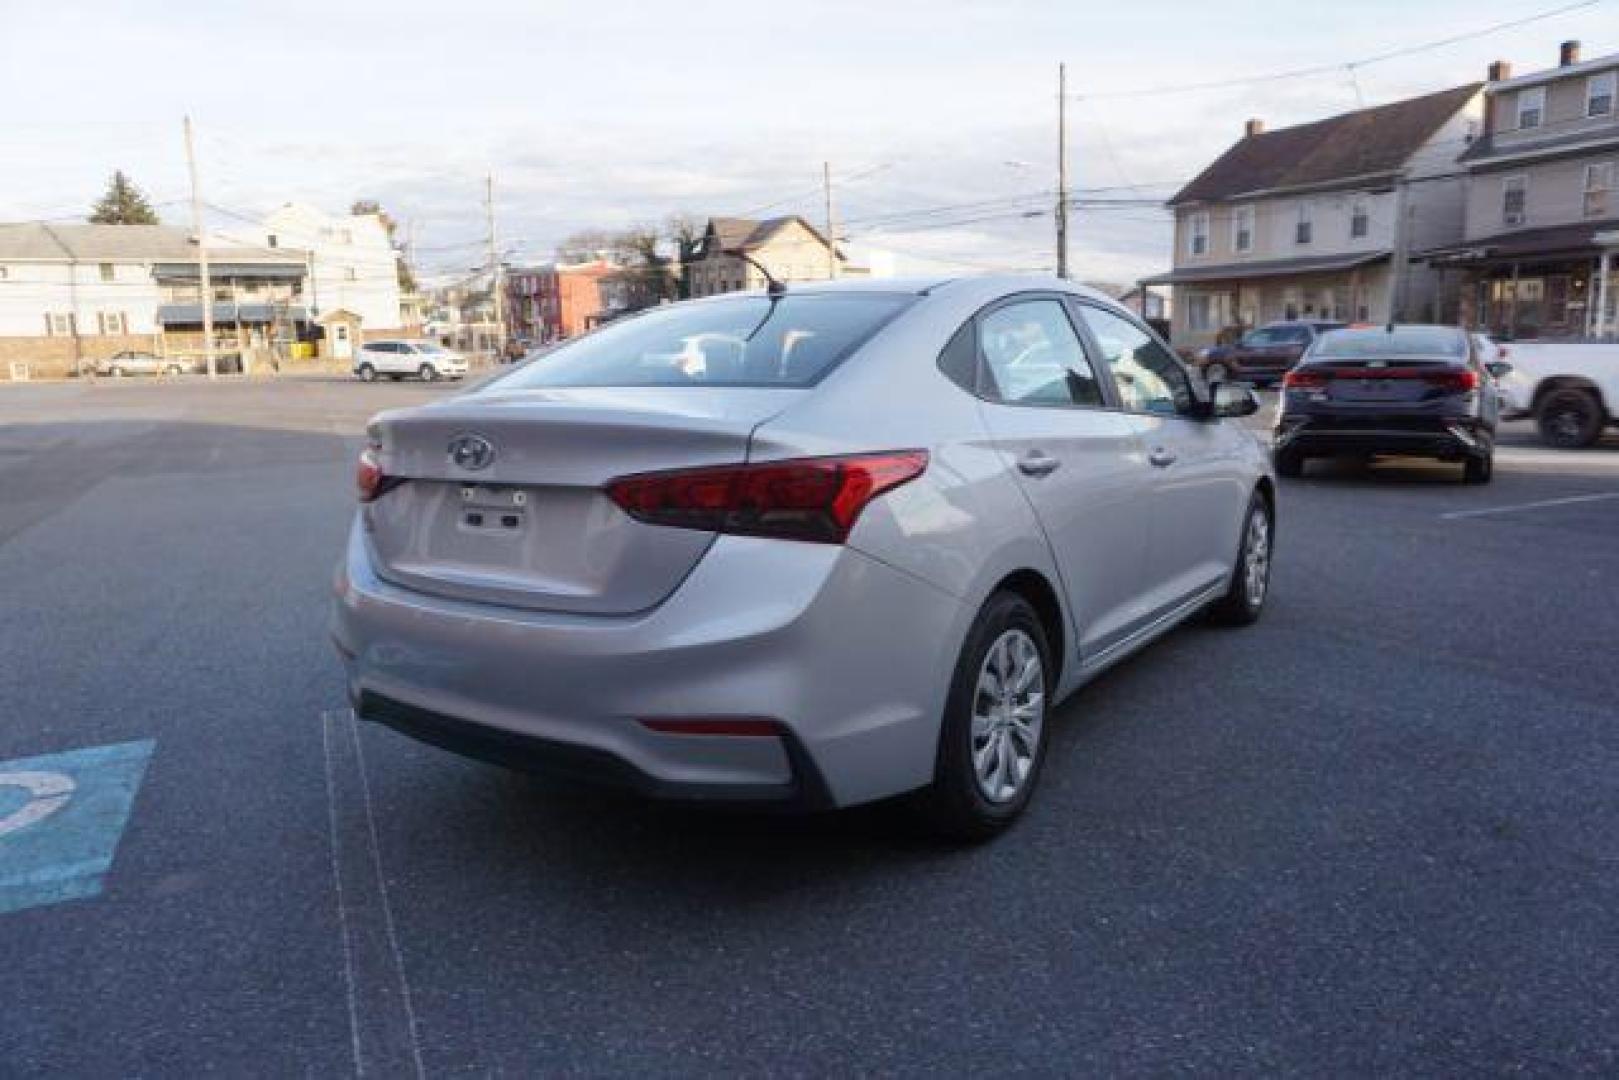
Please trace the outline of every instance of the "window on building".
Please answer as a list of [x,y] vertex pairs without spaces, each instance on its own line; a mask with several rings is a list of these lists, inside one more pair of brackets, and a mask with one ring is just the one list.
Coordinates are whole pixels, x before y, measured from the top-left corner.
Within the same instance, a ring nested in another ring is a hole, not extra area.
[[128,333],[127,316],[120,312],[103,312],[98,315],[99,332],[103,335],[112,336],[120,336]]
[[1586,84],[1586,117],[1607,116],[1613,114],[1616,85],[1619,81],[1619,72],[1609,71],[1588,77]]
[[1357,198],[1352,204],[1350,220],[1350,238],[1355,239],[1365,238],[1369,232],[1369,211],[1365,200]]
[[267,235],[267,246],[271,248],[278,248],[278,238],[277,234],[272,233]]
[[1188,221],[1188,248],[1190,255],[1199,256],[1207,254],[1209,250],[1209,215],[1205,212],[1196,212],[1191,215]]
[[1516,99],[1517,113],[1517,128],[1522,129],[1531,129],[1541,127],[1544,117],[1545,87],[1533,87],[1519,91]]
[[345,279],[348,281],[353,281],[357,280],[357,269],[353,267],[345,268]]
[[1194,293],[1187,297],[1187,329],[1195,333],[1205,333],[1216,329],[1213,311],[1213,297],[1206,293]]
[[0,280],[6,280],[9,276],[9,267],[0,264]]
[[1295,243],[1301,245],[1307,245],[1312,243],[1313,237],[1313,227],[1312,208],[1308,202],[1299,202],[1297,209],[1297,218],[1295,232]]
[[1234,251],[1240,253],[1250,252],[1253,248],[1255,215],[1253,206],[1239,206],[1233,211],[1232,222],[1232,246]]
[[115,275],[114,265],[112,263],[104,262],[99,264],[99,276],[101,281],[106,282],[114,281]]
[[72,334],[74,330],[73,316],[69,314],[48,313],[45,317],[48,336],[67,336]]
[[1619,173],[1619,162],[1610,161],[1601,163],[1588,164],[1585,170],[1584,215],[1589,218],[1601,218],[1609,215],[1614,207],[1613,192]]
[[1527,218],[1526,211],[1526,198],[1528,182],[1527,176],[1520,175],[1508,177],[1503,179],[1502,220],[1505,225],[1514,226],[1524,224]]

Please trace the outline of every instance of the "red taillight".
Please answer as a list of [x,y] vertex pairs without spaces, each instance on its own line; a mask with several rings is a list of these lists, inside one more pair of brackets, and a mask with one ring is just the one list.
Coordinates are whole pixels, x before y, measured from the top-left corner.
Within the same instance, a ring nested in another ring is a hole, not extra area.
[[356,485],[359,502],[370,502],[403,483],[402,478],[385,475],[377,455],[377,447],[373,445],[363,450],[356,465]]
[[1478,373],[1470,369],[1453,370],[1433,373],[1427,376],[1427,382],[1448,392],[1470,392],[1478,389],[1480,382]]
[[740,717],[719,717],[715,718],[669,718],[641,719],[640,723],[650,730],[665,734],[726,736],[737,737],[761,737],[776,736],[782,734],[782,726],[777,720]]
[[372,501],[380,492],[386,478],[373,450],[369,447],[360,454],[356,469],[356,485],[359,499],[363,502]]
[[1283,383],[1284,389],[1317,389],[1325,387],[1327,381],[1327,375],[1319,370],[1305,369],[1293,369],[1284,374]]
[[611,481],[605,490],[611,499],[630,516],[645,523],[728,533],[831,543],[842,543],[867,504],[875,497],[919,476],[927,466],[927,452],[915,450],[876,454],[804,459],[632,475]]

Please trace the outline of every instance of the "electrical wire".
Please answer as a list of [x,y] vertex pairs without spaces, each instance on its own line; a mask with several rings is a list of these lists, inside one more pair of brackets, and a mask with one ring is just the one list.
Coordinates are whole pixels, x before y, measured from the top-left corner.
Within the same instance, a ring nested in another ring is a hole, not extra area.
[[1134,89],[1073,94],[1068,96],[1074,100],[1111,100],[1172,95],[1306,78],[1348,71],[1434,50],[1545,20],[1601,4],[1607,0],[1579,0],[1573,3],[1464,33],[1400,48],[1347,62],[1337,62],[1259,75],[1192,83]]

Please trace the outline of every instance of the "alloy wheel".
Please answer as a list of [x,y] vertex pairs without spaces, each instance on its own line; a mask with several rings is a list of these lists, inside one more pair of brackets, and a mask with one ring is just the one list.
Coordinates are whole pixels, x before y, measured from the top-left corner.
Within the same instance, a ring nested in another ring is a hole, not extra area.
[[1270,529],[1268,516],[1264,511],[1256,509],[1250,516],[1244,553],[1244,586],[1246,599],[1251,607],[1258,608],[1264,601],[1267,589],[1270,560]]
[[1015,628],[1003,632],[990,647],[980,668],[974,696],[971,737],[974,774],[981,794],[992,803],[1005,803],[1017,797],[1032,775],[1039,753],[1046,706],[1045,682],[1040,650],[1027,631]]

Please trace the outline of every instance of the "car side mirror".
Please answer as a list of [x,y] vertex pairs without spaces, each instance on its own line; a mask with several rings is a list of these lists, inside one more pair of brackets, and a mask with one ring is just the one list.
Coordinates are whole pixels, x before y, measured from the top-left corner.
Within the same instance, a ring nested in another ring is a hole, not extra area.
[[1260,411],[1261,406],[1258,396],[1252,387],[1244,383],[1219,382],[1212,385],[1210,389],[1210,414],[1217,418],[1238,418],[1250,416]]
[[1509,363],[1497,360],[1485,364],[1486,368],[1492,377],[1496,379],[1501,379],[1510,374],[1513,370],[1513,366]]

